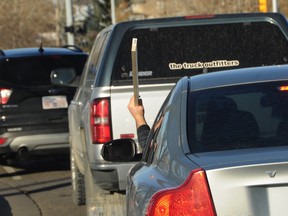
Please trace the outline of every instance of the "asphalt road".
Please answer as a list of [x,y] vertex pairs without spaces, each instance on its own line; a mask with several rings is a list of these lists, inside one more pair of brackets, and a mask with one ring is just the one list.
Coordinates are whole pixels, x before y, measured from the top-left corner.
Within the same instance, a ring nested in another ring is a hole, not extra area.
[[75,206],[72,201],[71,192],[71,184],[69,159],[57,160],[49,158],[41,158],[43,159],[32,160],[24,166],[20,163],[13,161],[10,163],[0,165],[0,216],[60,216],[67,215],[76,216],[87,215],[87,208],[90,216],[99,215],[115,216],[124,211],[125,195],[117,193],[111,194],[106,191],[95,194],[95,200],[97,201],[97,205],[91,206]]

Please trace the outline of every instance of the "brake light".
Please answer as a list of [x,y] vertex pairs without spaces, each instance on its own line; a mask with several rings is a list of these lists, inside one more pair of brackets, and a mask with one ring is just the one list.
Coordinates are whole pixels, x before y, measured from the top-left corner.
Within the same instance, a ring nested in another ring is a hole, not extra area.
[[12,89],[0,88],[0,104],[7,104],[7,101],[8,103],[10,97],[12,93]]
[[185,16],[186,19],[202,19],[209,18],[213,18],[216,16],[212,14],[207,14],[205,15],[197,15]]
[[6,144],[5,143],[7,139],[8,138],[4,138],[0,137],[0,145]]
[[110,108],[110,104],[108,98],[103,98],[105,99],[96,99],[92,102],[91,107],[91,112],[90,121],[92,141],[93,144],[98,144],[107,142],[111,140],[112,139],[111,132]]
[[205,173],[201,168],[196,170],[192,171],[184,183],[180,187],[165,190],[161,190],[153,195],[150,201],[147,209],[146,216],[170,216],[174,215],[209,216],[216,216],[213,201],[210,192]]
[[288,86],[282,86],[278,87],[279,90],[282,91],[288,91]]

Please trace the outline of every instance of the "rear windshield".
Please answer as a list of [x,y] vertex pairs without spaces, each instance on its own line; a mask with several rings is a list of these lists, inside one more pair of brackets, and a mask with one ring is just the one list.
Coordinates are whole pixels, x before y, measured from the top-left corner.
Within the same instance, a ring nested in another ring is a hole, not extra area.
[[77,74],[80,75],[84,66],[87,57],[85,55],[81,56],[42,56],[22,58],[14,58],[6,59],[6,61],[0,62],[0,82],[5,82],[17,85],[24,85],[28,86],[33,85],[51,85],[50,78],[51,71],[57,68],[71,68],[71,67],[75,69]]
[[193,153],[202,152],[227,150],[264,147],[281,146],[288,145],[288,82],[273,82],[269,83],[265,83],[234,86],[235,87],[226,87],[190,93],[188,109],[188,132],[189,144]]
[[134,29],[126,33],[118,53],[112,79],[114,81],[124,81],[131,80],[132,75],[131,70],[131,42],[134,37],[138,39],[138,63],[140,82],[144,80],[150,80],[165,79],[164,82],[169,82],[170,79],[177,79],[181,77],[227,69],[266,65],[283,64],[287,63],[288,59],[288,44],[287,39],[279,27],[272,23],[264,22],[253,22],[249,23],[217,24],[210,25],[171,27],[167,27],[144,29]]

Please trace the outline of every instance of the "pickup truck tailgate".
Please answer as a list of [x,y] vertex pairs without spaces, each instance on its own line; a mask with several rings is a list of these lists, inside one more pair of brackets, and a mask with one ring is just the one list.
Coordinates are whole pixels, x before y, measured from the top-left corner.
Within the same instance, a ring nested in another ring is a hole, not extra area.
[[[112,127],[113,139],[125,138],[126,137],[135,138],[137,141],[137,136],[135,122],[128,109],[127,106],[131,97],[133,95],[133,91],[132,86],[111,86],[111,109]],[[139,90],[140,97],[142,98],[143,104],[145,108],[145,117],[149,125],[152,126],[155,118],[162,104],[171,90],[175,84],[171,83],[169,84],[145,85],[140,85]]]

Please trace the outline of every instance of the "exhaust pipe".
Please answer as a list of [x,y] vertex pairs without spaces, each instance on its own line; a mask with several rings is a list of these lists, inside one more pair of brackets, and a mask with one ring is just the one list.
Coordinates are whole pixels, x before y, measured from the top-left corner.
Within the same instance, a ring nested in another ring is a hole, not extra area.
[[18,150],[18,156],[20,157],[24,157],[28,155],[28,149],[25,147],[20,147]]

